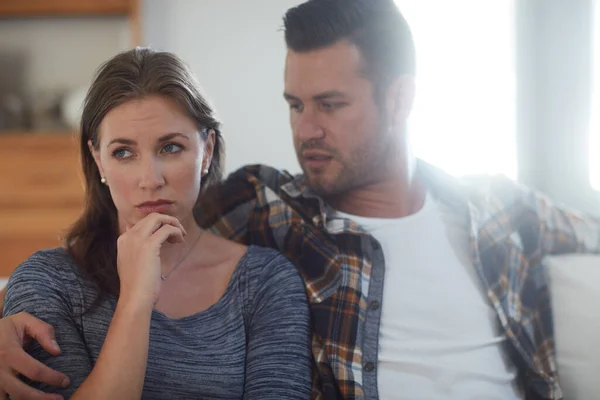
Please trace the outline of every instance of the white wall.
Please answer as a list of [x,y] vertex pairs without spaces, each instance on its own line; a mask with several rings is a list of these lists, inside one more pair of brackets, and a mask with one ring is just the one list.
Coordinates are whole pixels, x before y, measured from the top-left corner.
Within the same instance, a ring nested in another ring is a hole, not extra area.
[[288,109],[282,97],[285,45],[282,30],[282,17],[287,9],[301,3],[301,0],[143,0],[143,43],[160,49],[175,52],[189,64],[217,110],[224,124],[223,131],[227,146],[227,173],[248,163],[264,163],[295,172],[300,172],[293,148],[288,120]]
[[592,64],[593,0],[559,0],[529,1],[523,0],[518,2],[518,81],[519,93],[518,100],[519,128],[518,135],[520,180],[541,190],[558,202],[599,216],[600,193],[592,189],[589,179],[589,126],[592,80]]

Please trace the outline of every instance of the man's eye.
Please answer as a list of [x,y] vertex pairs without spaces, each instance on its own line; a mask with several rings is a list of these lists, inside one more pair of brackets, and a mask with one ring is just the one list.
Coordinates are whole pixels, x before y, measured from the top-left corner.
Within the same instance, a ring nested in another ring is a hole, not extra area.
[[332,111],[336,110],[340,108],[344,105],[344,103],[340,103],[332,102],[334,103],[328,102],[322,102],[324,103],[320,103],[320,106],[321,110],[326,111]]

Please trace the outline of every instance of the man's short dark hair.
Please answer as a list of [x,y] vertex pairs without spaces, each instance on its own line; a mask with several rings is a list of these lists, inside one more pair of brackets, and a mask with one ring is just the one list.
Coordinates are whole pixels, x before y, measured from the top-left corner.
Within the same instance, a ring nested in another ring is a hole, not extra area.
[[327,47],[345,39],[356,45],[364,58],[366,75],[378,89],[383,89],[399,76],[406,74],[415,75],[415,52],[412,34],[408,25],[393,0],[310,0],[302,4],[288,10],[284,18],[285,38],[288,49],[297,52],[311,51]]

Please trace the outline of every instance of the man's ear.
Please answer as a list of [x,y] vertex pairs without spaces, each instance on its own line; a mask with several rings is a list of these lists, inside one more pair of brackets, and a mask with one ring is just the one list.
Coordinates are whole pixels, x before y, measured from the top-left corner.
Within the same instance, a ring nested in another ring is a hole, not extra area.
[[391,126],[404,125],[410,115],[414,103],[415,91],[415,80],[413,76],[407,75],[401,75],[393,81],[387,92],[386,101],[386,106],[390,120],[389,122]]
[[105,177],[101,162],[100,157],[99,151],[95,149],[93,145],[91,140],[88,140],[88,148],[93,157],[97,167],[100,175],[100,179]]

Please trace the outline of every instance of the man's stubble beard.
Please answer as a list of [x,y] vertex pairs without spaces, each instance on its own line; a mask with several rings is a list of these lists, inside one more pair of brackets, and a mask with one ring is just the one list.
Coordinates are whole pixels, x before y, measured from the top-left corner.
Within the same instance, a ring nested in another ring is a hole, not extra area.
[[342,163],[342,168],[334,178],[327,178],[330,182],[323,182],[324,178],[319,176],[312,176],[309,174],[305,174],[309,188],[316,194],[323,198],[336,197],[342,196],[347,193],[379,182],[387,178],[392,167],[396,146],[385,131],[379,129],[379,133],[375,138],[367,139],[365,143],[357,147],[347,159],[340,159],[338,153],[338,157],[335,162]]

